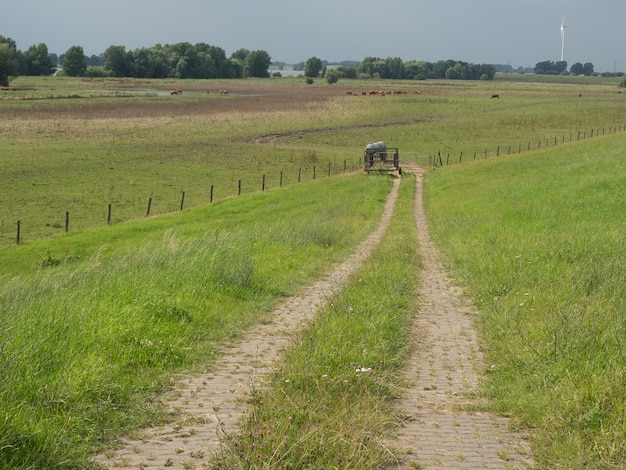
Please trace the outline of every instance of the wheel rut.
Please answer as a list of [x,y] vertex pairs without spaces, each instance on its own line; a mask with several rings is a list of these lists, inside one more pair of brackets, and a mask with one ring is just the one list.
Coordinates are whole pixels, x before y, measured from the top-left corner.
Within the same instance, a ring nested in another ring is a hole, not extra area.
[[236,435],[239,431],[238,423],[246,411],[245,397],[253,389],[262,386],[263,378],[271,371],[272,367],[289,345],[295,333],[311,319],[361,266],[374,250],[384,235],[390,223],[397,198],[400,179],[394,179],[381,219],[377,227],[360,245],[353,254],[330,271],[330,273],[302,290],[300,294],[287,299],[274,310],[271,323],[258,325],[253,331],[245,335],[239,343],[225,350],[218,363],[208,372],[202,375],[185,377],[177,382],[175,390],[167,396],[167,407],[179,413],[175,423],[143,430],[134,438],[125,440],[119,449],[95,457],[95,465],[102,469],[131,468],[186,469],[210,468],[211,458],[219,454],[225,438],[229,435]]
[[481,376],[475,371],[480,368],[483,360],[471,316],[471,307],[447,274],[429,234],[427,221],[422,202],[422,171],[414,170],[416,177],[415,216],[418,232],[418,242],[422,264],[419,306],[414,324],[415,352],[405,372],[405,380],[408,385],[407,393],[397,403],[398,409],[406,419],[394,439],[387,444],[397,450],[398,462],[394,469],[520,469],[533,467],[527,439],[522,433],[510,431],[508,419],[470,410],[478,408],[479,402],[475,397]]

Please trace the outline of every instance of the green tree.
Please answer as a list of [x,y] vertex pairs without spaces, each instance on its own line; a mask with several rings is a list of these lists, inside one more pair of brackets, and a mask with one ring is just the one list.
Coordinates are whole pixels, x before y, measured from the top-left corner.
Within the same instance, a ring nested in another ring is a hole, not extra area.
[[624,88],[626,88],[626,75],[624,75],[619,83],[619,87]]
[[456,61],[448,59],[449,60],[440,60],[433,64],[432,69],[434,75],[433,78],[446,78],[446,74],[448,70],[456,65]]
[[460,63],[456,63],[455,65],[447,69],[445,73],[446,79],[457,79],[461,80],[466,79],[466,68]]
[[340,72],[335,68],[326,68],[325,72],[324,77],[329,84],[334,84],[338,82],[340,78]]
[[271,62],[271,58],[267,52],[262,50],[256,50],[250,52],[247,57],[245,65],[246,65],[247,76],[252,77],[265,78],[269,78],[269,66]]
[[72,46],[66,51],[63,63],[63,68],[65,76],[77,77],[84,76],[86,71],[85,57],[83,49],[81,46]]
[[215,78],[234,78],[234,70],[231,63],[226,56],[224,49],[216,46],[209,46],[207,52],[210,56],[213,61],[215,68]]
[[380,78],[400,79],[400,80],[405,78],[405,69],[404,62],[400,58],[396,57],[397,58],[388,58],[385,60],[386,70],[388,75],[384,77]]
[[483,80],[493,80],[495,76],[496,72],[496,69],[494,65],[490,64],[482,64],[479,66],[478,73],[478,77],[476,78]]
[[17,76],[18,70],[18,63],[15,57],[15,53],[14,42],[7,38],[0,36],[0,86],[9,86],[10,78]]
[[338,70],[340,72],[341,78],[356,79],[358,76],[358,70],[357,66],[340,66],[339,65]]
[[322,70],[323,66],[322,60],[316,57],[310,57],[306,62],[304,69],[304,76],[314,78],[319,77]]
[[241,48],[236,51],[232,53],[230,58],[238,60],[242,62],[244,64],[250,52],[249,49]]
[[31,46],[24,55],[25,59],[25,70],[24,74],[30,76],[46,76],[51,75],[54,71],[54,66],[50,58],[46,44],[40,43],[40,44]]
[[557,74],[561,74],[567,71],[567,61],[557,61],[555,65],[555,70]]
[[584,74],[584,68],[582,63],[577,62],[570,67],[570,73],[576,75],[580,75]]
[[359,69],[360,73],[371,78],[391,78],[392,72],[390,68],[395,64],[394,59],[383,59],[375,57],[367,57],[360,63]]
[[129,76],[129,72],[130,70],[128,57],[126,51],[125,46],[118,46],[112,45],[107,48],[104,53],[104,59],[103,63],[105,70],[109,70],[114,77],[124,77]]
[[405,77],[410,80],[426,80],[429,76],[430,72],[429,65],[427,62],[413,60],[405,63]]
[[594,71],[594,67],[592,63],[588,62],[584,64],[583,69],[583,73],[585,76],[589,76],[593,75]]
[[567,61],[557,61],[556,63],[552,61],[544,61],[536,64],[534,69],[534,73],[539,74],[548,74],[557,75],[567,71]]

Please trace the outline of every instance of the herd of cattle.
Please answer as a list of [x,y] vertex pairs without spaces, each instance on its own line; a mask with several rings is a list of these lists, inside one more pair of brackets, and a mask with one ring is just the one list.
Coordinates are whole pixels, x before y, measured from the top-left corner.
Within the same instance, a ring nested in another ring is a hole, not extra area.
[[[363,91],[362,90],[361,95],[365,96],[370,95],[377,95],[381,96],[390,95],[397,95],[409,93],[408,91],[402,90],[396,90],[392,91],[386,90],[379,91],[373,90],[371,91]],[[351,91],[348,91],[347,94],[350,95],[357,95],[359,94]],[[419,91],[414,91],[415,94],[421,94],[421,91],[417,90]]]
[[[381,96],[390,95],[398,95],[410,93],[405,90],[395,90],[391,91],[387,90],[371,90],[369,91],[361,91],[360,95],[364,96],[375,95]],[[170,91],[170,95],[179,95],[183,93],[183,91],[180,87]],[[221,89],[217,92],[223,95],[228,95],[230,90],[226,89]],[[351,91],[346,91],[347,95],[359,96],[359,93]],[[413,92],[413,93],[418,95],[422,93],[419,89]],[[490,98],[499,98],[499,94],[493,94]],[[208,89],[206,93],[211,93]]]
[[[171,90],[170,93],[170,95],[179,95],[183,93],[183,90],[180,88],[176,88],[175,90]],[[229,90],[227,89],[220,89],[218,92],[223,95],[227,95],[229,94]],[[208,91],[207,89],[207,93],[210,93],[209,89]]]

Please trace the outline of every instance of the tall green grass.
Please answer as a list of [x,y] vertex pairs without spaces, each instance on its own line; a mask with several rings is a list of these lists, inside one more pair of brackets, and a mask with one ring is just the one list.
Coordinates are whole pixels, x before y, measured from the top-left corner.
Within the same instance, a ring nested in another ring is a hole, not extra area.
[[513,416],[519,425],[530,428],[536,460],[542,468],[623,468],[626,461],[626,356],[624,347],[626,300],[626,228],[624,216],[626,212],[626,137],[612,136],[525,155],[449,168],[429,174],[425,182],[426,200],[434,238],[443,249],[454,272],[466,286],[481,314],[480,322],[489,364],[484,392],[494,410]]
[[382,468],[393,463],[393,457],[382,443],[398,421],[390,402],[401,387],[400,372],[407,359],[410,329],[414,311],[419,264],[413,211],[414,179],[410,177],[403,179],[393,221],[386,236],[366,264],[301,333],[295,339],[282,364],[270,377],[268,388],[253,390],[250,400],[250,413],[241,436],[232,436],[218,468],[359,468],[363,469]]
[[262,321],[274,304],[345,256],[377,223],[390,186],[389,179],[362,175],[327,179],[283,190],[250,195],[184,213],[43,241],[1,251],[11,269],[4,272],[0,295],[0,392],[0,468],[86,468],[90,452],[127,430],[161,421],[166,416],[155,397],[167,387],[171,376],[180,371],[200,370],[219,356],[220,345],[234,338],[256,322]]

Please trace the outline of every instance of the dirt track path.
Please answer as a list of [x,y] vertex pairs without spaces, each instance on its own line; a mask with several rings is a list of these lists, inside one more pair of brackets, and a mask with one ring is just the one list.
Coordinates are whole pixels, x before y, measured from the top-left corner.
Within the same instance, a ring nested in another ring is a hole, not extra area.
[[[397,450],[398,462],[396,469],[482,469],[523,468],[531,464],[524,436],[508,432],[507,420],[482,414],[458,411],[460,406],[469,403],[468,394],[476,389],[479,380],[473,368],[481,360],[475,333],[472,327],[468,307],[461,299],[459,290],[452,285],[429,238],[421,195],[421,175],[418,169],[415,209],[423,267],[420,305],[415,324],[416,352],[406,372],[406,380],[410,387],[406,396],[398,402],[399,411],[408,418],[395,438],[387,444]],[[225,351],[219,363],[205,375],[182,378],[169,398],[168,406],[181,412],[176,424],[144,430],[133,439],[128,439],[120,449],[109,455],[98,455],[94,461],[103,469],[130,468],[153,469],[191,469],[210,468],[211,456],[219,453],[225,435],[239,433],[238,422],[246,410],[243,399],[250,390],[261,385],[263,377],[286,349],[294,335],[327,301],[363,263],[376,247],[389,226],[398,192],[400,180],[395,179],[378,227],[358,248],[353,255],[337,266],[327,276],[304,289],[301,294],[288,299],[275,310],[271,324],[260,325],[237,344]]]
[[423,265],[421,279],[419,307],[414,328],[416,347],[405,376],[409,389],[405,397],[398,402],[399,409],[407,419],[397,436],[389,445],[398,450],[398,469],[513,469],[532,467],[532,462],[527,442],[522,434],[509,432],[508,419],[493,417],[482,413],[461,411],[474,403],[470,395],[477,390],[479,377],[474,369],[480,366],[482,358],[470,315],[470,306],[464,300],[460,289],[454,286],[439,259],[437,251],[430,238],[422,200],[422,173],[416,169],[416,184],[415,215],[418,231],[418,242]]
[[378,226],[357,249],[354,253],[322,279],[307,287],[299,295],[289,298],[274,311],[271,323],[258,326],[235,346],[227,349],[214,369],[203,375],[183,378],[178,384],[168,403],[172,409],[179,410],[181,415],[176,424],[144,430],[136,439],[126,441],[123,447],[111,455],[96,456],[96,462],[104,469],[124,468],[193,469],[208,468],[211,456],[219,453],[223,439],[228,434],[238,434],[238,422],[247,409],[241,399],[255,387],[259,386],[262,379],[289,344],[294,335],[327,301],[363,263],[373,251],[389,226],[397,197],[400,180],[395,179]]

